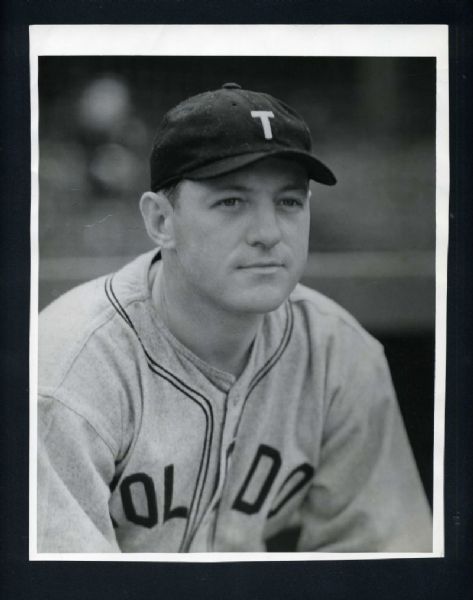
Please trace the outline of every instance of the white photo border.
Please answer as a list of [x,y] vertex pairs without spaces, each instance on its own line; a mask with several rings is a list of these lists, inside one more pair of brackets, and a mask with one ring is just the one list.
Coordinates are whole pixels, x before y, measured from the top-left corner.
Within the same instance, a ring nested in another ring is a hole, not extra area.
[[[361,560],[395,558],[427,558],[444,556],[444,471],[446,348],[446,320],[449,190],[449,116],[448,25],[33,25],[29,27],[30,39],[31,157],[31,216],[30,373],[29,560],[34,561],[220,562]],[[37,380],[39,235],[38,230],[39,182],[39,127],[38,60],[39,56],[65,56],[79,56],[219,56],[303,56],[324,57],[436,57],[436,277],[433,492],[433,551],[428,553],[197,553],[190,554],[164,553],[80,553],[37,553],[36,505],[37,479]],[[240,44],[244,34],[245,44]]]

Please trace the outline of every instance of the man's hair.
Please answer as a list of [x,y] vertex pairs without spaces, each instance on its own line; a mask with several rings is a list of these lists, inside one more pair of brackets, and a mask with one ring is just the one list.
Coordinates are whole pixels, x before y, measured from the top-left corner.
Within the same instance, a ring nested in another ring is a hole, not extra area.
[[170,203],[175,209],[177,201],[179,194],[179,187],[182,180],[178,180],[164,187],[160,188],[157,192],[166,196]]

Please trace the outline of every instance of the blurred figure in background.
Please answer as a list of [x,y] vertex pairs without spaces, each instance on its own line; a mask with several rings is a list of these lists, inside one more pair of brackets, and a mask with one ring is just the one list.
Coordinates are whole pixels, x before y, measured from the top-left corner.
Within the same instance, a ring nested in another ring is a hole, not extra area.
[[134,189],[142,171],[142,166],[136,154],[147,141],[146,129],[143,123],[134,113],[128,87],[119,79],[109,76],[95,80],[84,91],[78,102],[77,117],[84,143],[90,150],[88,171],[91,182],[97,187],[96,192],[113,196],[122,196]]

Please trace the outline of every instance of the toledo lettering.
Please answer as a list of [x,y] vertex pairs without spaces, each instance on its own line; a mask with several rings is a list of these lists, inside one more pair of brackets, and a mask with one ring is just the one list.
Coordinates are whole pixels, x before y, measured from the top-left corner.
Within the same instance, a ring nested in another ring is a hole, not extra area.
[[[164,468],[164,506],[162,515],[158,515],[158,504],[155,483],[151,477],[143,472],[135,473],[124,478],[119,487],[124,513],[128,521],[140,526],[148,528],[154,527],[160,523],[164,524],[171,519],[179,518],[186,519],[189,513],[189,507],[184,505],[174,505],[173,493],[175,472],[174,465],[170,464]],[[246,476],[232,504],[232,509],[248,515],[253,515],[261,511],[272,489],[277,476],[283,467],[281,456],[278,450],[266,444],[260,444],[250,465]],[[287,503],[310,482],[314,474],[314,469],[309,463],[301,463],[290,471],[274,495],[274,503],[267,515],[269,519],[278,514]],[[137,512],[133,499],[134,493],[144,492],[147,508],[145,515]]]

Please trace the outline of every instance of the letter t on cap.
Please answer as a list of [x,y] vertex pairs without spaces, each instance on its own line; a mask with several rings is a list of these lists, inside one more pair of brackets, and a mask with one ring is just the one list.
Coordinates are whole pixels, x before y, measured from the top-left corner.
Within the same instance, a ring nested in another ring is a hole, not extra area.
[[272,139],[272,132],[269,118],[274,118],[274,113],[271,111],[251,111],[251,116],[254,118],[260,118],[263,129],[265,139]]

